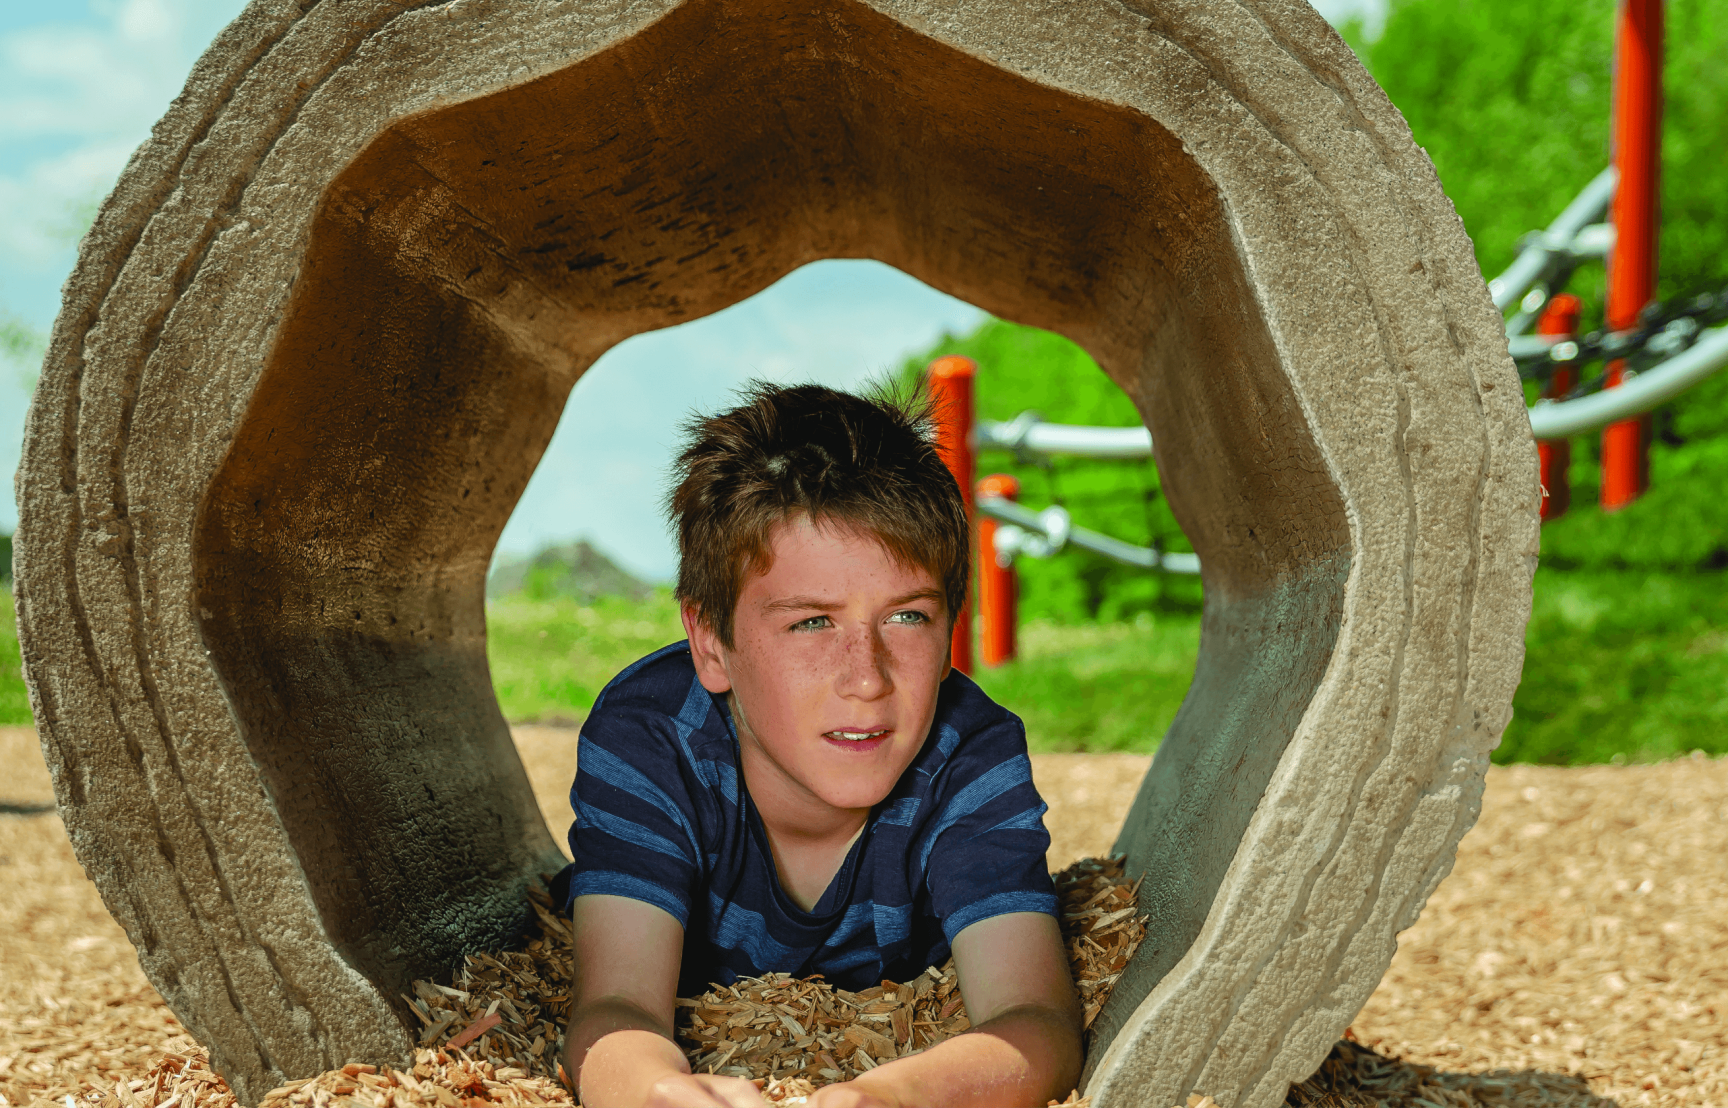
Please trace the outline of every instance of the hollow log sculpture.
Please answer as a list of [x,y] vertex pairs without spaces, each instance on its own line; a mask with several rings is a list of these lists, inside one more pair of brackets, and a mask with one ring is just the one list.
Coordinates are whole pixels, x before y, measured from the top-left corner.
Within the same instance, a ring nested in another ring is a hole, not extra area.
[[30,417],[19,484],[18,607],[32,702],[74,847],[160,990],[243,1099],[351,1059],[404,1059],[411,1043],[397,989],[516,929],[523,885],[556,860],[488,684],[482,583],[491,549],[582,370],[625,336],[717,311],[819,257],[875,257],[998,315],[1065,333],[1089,350],[1144,414],[1171,505],[1205,563],[1206,610],[1196,678],[1120,835],[1153,929],[1097,1025],[1086,1085],[1098,1105],[1170,1104],[1200,1088],[1231,1108],[1270,1106],[1311,1069],[1365,1000],[1476,813],[1487,756],[1510,714],[1536,547],[1537,465],[1521,393],[1468,240],[1405,123],[1349,51],[1303,0],[976,0],[254,1],[210,49],[100,211],[70,281]]

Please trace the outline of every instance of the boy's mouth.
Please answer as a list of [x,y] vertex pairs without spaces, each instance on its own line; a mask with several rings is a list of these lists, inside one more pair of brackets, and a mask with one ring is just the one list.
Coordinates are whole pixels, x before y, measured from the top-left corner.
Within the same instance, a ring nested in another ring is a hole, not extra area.
[[851,744],[865,744],[882,738],[888,734],[890,729],[885,728],[866,731],[836,730],[823,733],[824,737],[830,740]]

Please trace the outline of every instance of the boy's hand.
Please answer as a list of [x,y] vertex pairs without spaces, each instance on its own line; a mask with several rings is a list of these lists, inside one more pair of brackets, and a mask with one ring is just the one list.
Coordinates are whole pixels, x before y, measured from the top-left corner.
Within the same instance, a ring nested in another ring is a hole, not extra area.
[[738,1077],[686,1073],[667,1076],[652,1084],[643,1108],[765,1108],[767,1103],[754,1083]]
[[899,1099],[890,1093],[861,1086],[856,1080],[826,1086],[817,1090],[806,1102],[809,1108],[905,1108]]
[[598,1039],[587,1052],[585,1068],[578,1080],[582,1104],[600,1108],[611,1106],[640,1106],[644,1108],[766,1108],[766,1102],[753,1082],[734,1077],[690,1073],[683,1055],[673,1043],[650,1030],[617,1030]]

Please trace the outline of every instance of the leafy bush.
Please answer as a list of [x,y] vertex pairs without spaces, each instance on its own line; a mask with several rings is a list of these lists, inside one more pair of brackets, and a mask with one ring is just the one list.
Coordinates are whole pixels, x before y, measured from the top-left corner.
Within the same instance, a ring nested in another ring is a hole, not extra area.
[[617,595],[643,600],[652,592],[651,587],[618,566],[588,542],[580,540],[572,543],[548,546],[530,557],[503,555],[497,559],[488,577],[487,592],[490,597],[500,597],[519,592],[531,599],[543,600],[566,597],[586,604],[599,597]]
[[[1346,30],[1365,63],[1403,113],[1418,143],[1425,147],[1473,239],[1485,274],[1495,274],[1513,259],[1522,233],[1543,226],[1609,161],[1614,19],[1613,0],[1567,5],[1496,4],[1461,0],[1394,0],[1382,35],[1370,44]],[[1543,529],[1543,558],[1549,568],[1678,572],[1721,569],[1728,561],[1728,501],[1715,491],[1728,485],[1728,378],[1719,377],[1687,393],[1656,415],[1649,495],[1618,514],[1604,514],[1594,505],[1600,478],[1600,439],[1593,435],[1574,439],[1573,510]],[[1659,298],[1728,285],[1728,206],[1724,206],[1728,107],[1728,0],[1667,0]],[[1605,283],[1602,266],[1584,266],[1570,285],[1586,299],[1585,328],[1601,326]]]
[[[1545,226],[1609,160],[1615,0],[1587,0],[1576,4],[1491,3],[1484,0],[1392,0],[1382,34],[1372,42],[1363,42],[1360,26],[1345,29],[1346,37],[1406,119],[1418,144],[1426,149],[1452,202],[1473,237],[1484,273],[1492,276],[1512,260],[1524,232]],[[1667,0],[1659,292],[1665,298],[1727,277],[1728,223],[1723,210],[1723,153],[1728,141],[1728,5],[1724,0]],[[1588,326],[1601,322],[1602,269],[1598,266],[1583,271]]]

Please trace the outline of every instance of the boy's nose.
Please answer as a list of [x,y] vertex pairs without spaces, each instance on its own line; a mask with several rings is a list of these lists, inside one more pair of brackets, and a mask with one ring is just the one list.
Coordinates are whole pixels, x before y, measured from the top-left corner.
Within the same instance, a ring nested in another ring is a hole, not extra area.
[[844,697],[871,700],[887,694],[893,687],[889,654],[886,641],[880,630],[871,624],[851,628],[843,639],[843,656],[838,679],[838,692]]

